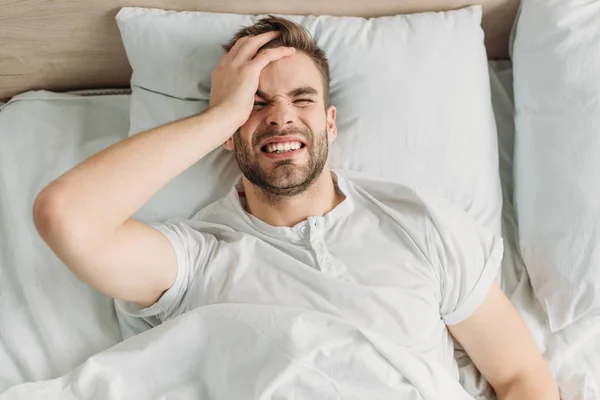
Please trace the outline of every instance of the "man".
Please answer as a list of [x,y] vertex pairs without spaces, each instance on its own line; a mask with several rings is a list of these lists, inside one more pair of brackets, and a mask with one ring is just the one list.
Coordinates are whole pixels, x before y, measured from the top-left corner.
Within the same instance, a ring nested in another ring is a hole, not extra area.
[[[465,213],[398,185],[393,198],[378,198],[369,180],[354,180],[332,173],[327,162],[328,145],[336,139],[336,108],[329,104],[329,71],[325,55],[302,28],[284,19],[270,17],[238,32],[212,76],[210,103],[206,112],[133,136],[99,153],[64,174],[40,193],[33,208],[36,227],[49,246],[81,280],[117,300],[120,308],[131,315],[169,319],[195,307],[218,302],[241,302],[309,308],[338,315],[367,326],[414,350],[439,360],[458,379],[458,370],[453,355],[453,338],[460,342],[501,399],[558,399],[558,390],[526,326],[494,281],[501,258],[501,242],[477,226]],[[224,142],[225,149],[233,151],[243,175],[242,182],[228,196],[202,210],[192,219],[148,226],[130,217],[165,184]]]

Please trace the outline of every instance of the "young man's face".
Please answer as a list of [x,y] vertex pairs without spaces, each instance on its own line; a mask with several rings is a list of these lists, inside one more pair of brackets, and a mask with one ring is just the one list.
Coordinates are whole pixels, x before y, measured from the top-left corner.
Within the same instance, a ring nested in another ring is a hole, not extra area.
[[246,178],[264,191],[276,195],[291,196],[304,192],[322,172],[328,156],[328,144],[334,140],[337,133],[335,122],[336,111],[334,106],[326,107],[323,96],[323,81],[320,73],[313,61],[304,53],[297,51],[294,55],[271,63],[262,71],[253,110],[248,120],[225,146],[230,150],[234,150],[240,168]]

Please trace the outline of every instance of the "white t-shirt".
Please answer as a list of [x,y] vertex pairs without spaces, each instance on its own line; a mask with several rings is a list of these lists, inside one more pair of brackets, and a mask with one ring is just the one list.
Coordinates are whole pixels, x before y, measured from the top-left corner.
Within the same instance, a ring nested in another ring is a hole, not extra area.
[[153,325],[204,305],[219,303],[265,304],[298,307],[329,313],[374,330],[399,344],[438,360],[458,379],[458,367],[454,357],[454,342],[446,327],[463,321],[481,304],[497,274],[503,254],[502,239],[486,231],[462,210],[402,185],[360,178],[347,179],[339,172],[333,175],[339,189],[346,197],[340,204],[324,216],[312,216],[291,228],[270,226],[245,211],[238,192],[242,186],[238,184],[227,196],[203,209],[190,220],[174,220],[152,225],[170,240],[177,254],[178,270],[175,284],[153,305],[142,310],[134,303],[117,301],[117,306],[124,314],[143,318]]

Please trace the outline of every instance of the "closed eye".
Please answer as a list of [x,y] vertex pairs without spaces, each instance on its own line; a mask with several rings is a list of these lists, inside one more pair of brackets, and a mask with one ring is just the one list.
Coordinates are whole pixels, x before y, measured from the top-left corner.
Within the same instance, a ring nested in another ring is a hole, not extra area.
[[294,101],[294,104],[305,105],[310,104],[308,103],[313,103],[314,101],[310,99],[298,99]]
[[254,103],[254,107],[258,107],[261,108],[267,105],[266,104],[265,102],[261,102],[255,101]]

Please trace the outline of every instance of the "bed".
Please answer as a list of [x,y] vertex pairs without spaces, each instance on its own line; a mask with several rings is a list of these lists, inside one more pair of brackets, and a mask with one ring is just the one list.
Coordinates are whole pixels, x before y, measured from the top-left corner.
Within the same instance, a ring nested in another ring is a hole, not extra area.
[[[40,3],[0,0],[2,14],[0,26],[0,101],[0,197],[0,399],[39,398],[65,382],[56,379],[70,374],[94,355],[110,357],[119,351],[127,351],[128,335],[114,308],[112,300],[84,285],[63,265],[37,234],[31,216],[31,207],[36,196],[45,185],[73,166],[130,134],[131,70],[113,17],[121,7],[133,5],[124,1],[60,1]],[[493,111],[496,123],[502,195],[501,228],[504,241],[504,256],[501,269],[502,288],[523,316],[559,385],[564,400],[591,400],[600,398],[600,325],[594,318],[583,318],[553,334],[542,308],[534,295],[519,246],[520,241],[514,197],[513,159],[515,136],[512,63],[509,59],[509,38],[518,6],[515,0],[483,0],[483,26],[485,33]],[[459,8],[471,1],[406,1],[378,0],[367,4],[359,1],[249,2],[180,1],[167,3],[159,0],[137,2],[136,6],[217,12],[352,15],[368,17]],[[490,400],[496,398],[491,389],[467,357],[457,349],[461,383],[474,398]],[[100,385],[93,391],[78,393],[82,397],[111,398],[111,393]],[[87,368],[74,373],[82,383],[91,369],[88,361]],[[152,344],[152,335],[146,335],[148,345]],[[80,398],[75,389],[70,396]],[[47,381],[43,387],[34,382]]]

